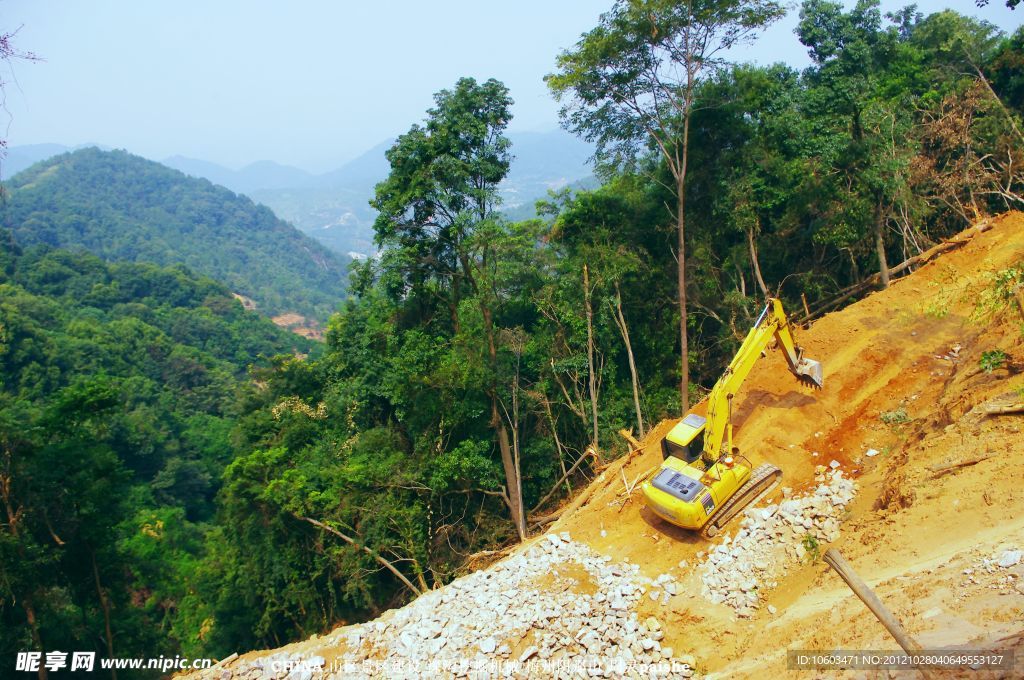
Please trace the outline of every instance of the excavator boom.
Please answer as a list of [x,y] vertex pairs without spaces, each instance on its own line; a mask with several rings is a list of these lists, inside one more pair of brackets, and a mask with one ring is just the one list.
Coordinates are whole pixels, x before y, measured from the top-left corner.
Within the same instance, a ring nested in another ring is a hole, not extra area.
[[801,348],[795,343],[788,319],[778,299],[771,297],[726,370],[710,392],[708,399],[708,424],[705,431],[702,458],[710,464],[721,456],[724,439],[728,438],[731,451],[732,402],[740,387],[773,338],[783,352],[790,370],[801,383],[820,389],[823,384],[823,372],[820,362],[804,357]]

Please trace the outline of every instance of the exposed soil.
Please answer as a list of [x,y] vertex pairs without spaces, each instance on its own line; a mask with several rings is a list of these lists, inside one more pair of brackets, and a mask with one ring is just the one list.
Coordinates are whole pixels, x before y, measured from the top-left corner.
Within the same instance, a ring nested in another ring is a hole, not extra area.
[[272,317],[271,321],[278,326],[286,329],[296,334],[313,340],[322,341],[324,337],[323,331],[316,322],[298,314],[294,313],[285,313]]
[[249,311],[254,311],[257,309],[257,305],[255,301],[248,297],[237,293],[232,293],[232,296],[242,304],[243,308]]
[[[1024,263],[1024,215],[1014,213],[996,220],[984,234],[971,229],[959,236],[970,241],[864,300],[821,319],[796,337],[808,356],[824,363],[825,385],[819,392],[797,385],[777,351],[761,360],[737,397],[736,438],[742,452],[756,464],[767,460],[784,470],[782,485],[798,490],[813,487],[814,467],[838,460],[861,488],[836,546],[925,647],[1021,645],[1020,639],[998,640],[1024,631],[1024,566],[1014,570],[1020,588],[962,587],[964,567],[1001,548],[1024,548],[1024,414],[984,416],[984,404],[1024,398],[1024,321],[1012,303],[996,318],[977,317],[974,309],[994,272]],[[755,677],[786,672],[786,649],[897,649],[893,640],[831,569],[819,562],[790,573],[767,598],[778,614],[763,610],[751,620],[737,620],[730,609],[701,599],[699,579],[691,572],[682,594],[674,598],[665,628],[667,642],[692,651],[705,669],[733,677]],[[659,440],[675,421],[660,423],[646,439],[642,451],[607,468],[595,483],[599,487],[585,506],[554,523],[551,531],[568,531],[600,552],[630,559],[650,577],[673,569],[682,580],[709,544],[695,534],[674,528],[640,507],[639,490],[621,511],[615,502],[624,490],[623,473],[629,482],[660,464]],[[982,351],[1004,350],[1009,367],[986,373],[979,365]],[[994,457],[937,476],[930,468],[973,458],[988,452]],[[985,574],[992,582],[1008,573]],[[868,458],[868,448],[881,453]]]

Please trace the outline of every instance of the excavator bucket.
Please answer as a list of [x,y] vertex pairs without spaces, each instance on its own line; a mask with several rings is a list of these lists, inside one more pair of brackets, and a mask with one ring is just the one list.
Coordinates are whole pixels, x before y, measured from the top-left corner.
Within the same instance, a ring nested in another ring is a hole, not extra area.
[[802,358],[797,364],[795,372],[798,378],[804,383],[820,389],[823,385],[823,370],[820,362],[809,358]]

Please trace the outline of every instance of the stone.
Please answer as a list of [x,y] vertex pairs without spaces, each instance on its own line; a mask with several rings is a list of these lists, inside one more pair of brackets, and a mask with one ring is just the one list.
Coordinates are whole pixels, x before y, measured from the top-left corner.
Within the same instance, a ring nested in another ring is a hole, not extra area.
[[493,653],[497,647],[497,641],[492,637],[487,637],[479,642],[479,647],[481,651],[487,654]]
[[997,565],[1001,568],[1009,568],[1014,566],[1020,562],[1024,551],[1018,550],[1004,550],[997,560]]
[[520,663],[527,661],[527,660],[538,653],[538,647],[534,645],[531,645],[524,650],[519,659]]

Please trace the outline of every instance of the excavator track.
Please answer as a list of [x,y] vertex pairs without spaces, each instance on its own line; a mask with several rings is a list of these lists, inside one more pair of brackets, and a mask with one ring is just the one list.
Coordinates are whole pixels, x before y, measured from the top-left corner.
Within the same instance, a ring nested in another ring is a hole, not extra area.
[[711,538],[717,535],[735,516],[767,494],[778,484],[783,473],[778,467],[765,463],[754,470],[749,480],[724,504],[712,515],[701,531],[701,535],[706,538]]

